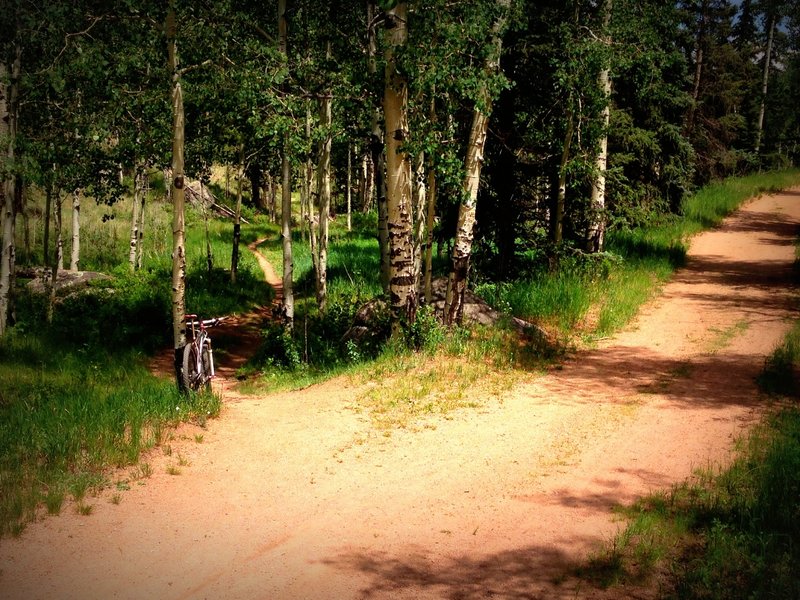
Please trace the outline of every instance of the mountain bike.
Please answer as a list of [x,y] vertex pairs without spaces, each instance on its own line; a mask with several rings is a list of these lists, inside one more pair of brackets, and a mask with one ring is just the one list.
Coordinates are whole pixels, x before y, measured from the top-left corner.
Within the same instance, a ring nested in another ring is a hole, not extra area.
[[211,339],[206,330],[220,323],[225,317],[206,320],[199,319],[196,314],[188,314],[184,316],[187,326],[187,343],[183,351],[182,369],[181,376],[183,385],[186,390],[198,391],[202,389],[210,390],[210,381],[215,375]]

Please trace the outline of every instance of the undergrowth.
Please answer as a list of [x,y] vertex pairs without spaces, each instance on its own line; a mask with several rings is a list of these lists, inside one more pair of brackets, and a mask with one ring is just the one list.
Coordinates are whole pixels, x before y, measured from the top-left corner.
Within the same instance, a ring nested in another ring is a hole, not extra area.
[[103,485],[108,468],[135,464],[143,451],[159,443],[165,429],[187,419],[203,424],[210,417],[216,416],[220,407],[219,399],[211,394],[181,396],[173,381],[157,379],[142,366],[140,357],[131,352],[119,351],[110,353],[89,345],[69,350],[41,335],[22,335],[12,332],[0,342],[0,465],[0,535],[17,534],[43,509],[52,514],[58,513],[67,498],[82,502],[87,493]]

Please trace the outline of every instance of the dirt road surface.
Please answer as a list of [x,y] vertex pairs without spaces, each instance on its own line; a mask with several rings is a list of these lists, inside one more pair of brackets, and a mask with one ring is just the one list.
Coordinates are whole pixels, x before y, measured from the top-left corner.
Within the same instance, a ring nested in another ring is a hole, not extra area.
[[347,408],[360,390],[341,378],[300,391],[259,397],[239,396],[225,380],[218,382],[225,400],[222,416],[204,428],[182,426],[170,443],[171,456],[158,449],[147,459],[153,474],[122,491],[112,488],[91,499],[92,515],[80,516],[72,506],[30,525],[19,539],[0,539],[0,598],[168,598],[586,598],[651,597],[658,589],[599,590],[569,575],[570,566],[581,561],[620,528],[611,508],[686,478],[694,469],[728,461],[734,440],[757,419],[767,402],[758,395],[753,379],[796,315],[792,266],[800,213],[800,189],[752,200],[720,228],[695,238],[687,265],[625,332],[545,375],[530,373],[501,398],[475,396],[481,408],[459,411],[420,431],[398,431],[387,437],[373,430],[368,418]]

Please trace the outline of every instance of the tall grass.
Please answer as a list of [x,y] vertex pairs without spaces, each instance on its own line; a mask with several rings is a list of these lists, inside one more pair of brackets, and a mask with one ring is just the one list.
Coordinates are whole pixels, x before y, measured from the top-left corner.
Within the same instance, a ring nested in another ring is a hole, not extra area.
[[516,281],[498,284],[491,283],[478,286],[478,292],[494,305],[518,317],[548,325],[568,337],[580,332],[589,338],[607,336],[627,324],[640,308],[684,261],[691,237],[704,229],[716,226],[746,200],[764,192],[773,192],[800,183],[800,170],[795,169],[781,172],[758,174],[716,182],[699,190],[684,201],[683,216],[672,215],[660,216],[647,226],[608,231],[605,254],[598,257],[586,257],[579,254],[566,257],[554,272],[546,269],[539,273]]
[[0,342],[0,509],[0,535],[19,533],[44,505],[51,514],[59,511],[63,500],[71,495],[78,502],[92,488],[103,484],[107,469],[136,463],[143,451],[158,443],[164,429],[188,418],[202,423],[219,412],[219,399],[212,395],[180,396],[173,381],[157,379],[145,370],[136,356],[123,352],[109,354],[97,348],[66,350],[39,336],[11,334]]

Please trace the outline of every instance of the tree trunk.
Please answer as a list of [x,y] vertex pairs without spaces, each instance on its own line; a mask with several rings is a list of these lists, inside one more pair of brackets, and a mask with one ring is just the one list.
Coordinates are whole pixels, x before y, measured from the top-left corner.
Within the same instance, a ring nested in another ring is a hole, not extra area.
[[700,7],[700,11],[698,29],[695,38],[695,68],[693,84],[692,99],[687,118],[686,125],[686,132],[689,133],[693,130],[696,110],[700,95],[701,84],[703,75],[704,59],[704,49],[707,24],[709,19],[709,9],[707,0],[702,0]]
[[408,136],[408,86],[405,76],[397,69],[395,51],[405,45],[407,40],[407,3],[401,1],[392,9],[387,11],[385,24],[388,32],[388,46],[386,52],[385,85],[383,103],[385,123],[386,154],[387,220],[390,268],[389,297],[393,320],[393,330],[397,332],[402,321],[413,323],[416,317],[417,303],[417,289],[414,265],[413,215],[412,192],[412,172],[410,156],[401,148]]
[[46,313],[46,320],[49,325],[53,322],[56,294],[56,288],[58,273],[62,267],[63,259],[62,215],[63,198],[60,193],[56,193],[54,208],[54,232],[56,239],[56,251],[51,270],[51,277],[48,292],[48,303]]
[[79,271],[80,253],[80,206],[81,202],[79,189],[73,192],[72,215],[72,237],[71,250],[70,271]]
[[413,201],[413,239],[414,275],[417,297],[419,298],[423,292],[422,279],[422,268],[423,250],[426,237],[426,223],[427,195],[425,161],[425,153],[419,152],[414,171],[414,184],[412,189]]
[[141,205],[140,196],[142,192],[140,179],[141,175],[140,167],[137,164],[134,168],[134,192],[132,206],[131,228],[129,248],[129,267],[131,272],[135,271],[137,266],[139,235],[139,210]]
[[[385,294],[389,295],[390,265],[387,199],[387,191],[386,187],[383,132],[381,128],[381,105],[376,103],[372,112],[372,125],[370,139],[370,144],[378,220],[378,237],[380,256],[381,282]],[[367,6],[368,38],[368,72],[374,78],[377,74],[377,49],[376,34],[374,26],[375,0],[369,0]]]
[[171,296],[172,308],[173,330],[174,364],[178,387],[183,389],[182,378],[182,351],[186,344],[185,301],[186,258],[185,251],[185,179],[184,168],[185,120],[180,72],[178,68],[178,59],[176,39],[177,31],[175,9],[175,0],[169,0],[166,28],[171,86],[173,120],[172,173],[172,183],[171,190],[173,206],[173,215],[172,292]]
[[[462,322],[464,298],[466,291],[476,216],[476,204],[489,118],[491,113],[492,99],[488,90],[485,86],[480,93],[480,102],[474,109],[465,163],[465,177],[462,201],[460,205],[453,251],[451,272],[449,276],[444,309],[444,322],[448,325]],[[502,40],[501,36],[505,23],[505,17],[511,0],[496,0],[500,15],[492,28],[492,41],[493,49],[486,61],[484,68],[488,75],[499,71]]]
[[565,208],[566,192],[566,175],[574,129],[574,114],[570,108],[567,115],[567,127],[558,171],[557,184],[557,188],[550,216],[550,241],[555,245],[561,244],[563,238],[563,221]]
[[[0,338],[4,335],[8,325],[12,296],[12,281],[15,259],[15,230],[14,177],[9,172],[0,183],[0,193],[2,197],[0,220],[2,224],[2,247],[0,251]],[[4,145],[2,157],[12,165],[14,157],[14,125],[12,95],[13,82],[9,82],[9,69],[7,64],[0,62],[0,139]]]
[[209,223],[209,208],[206,203],[202,200],[204,197],[204,186],[201,178],[199,182],[200,188],[200,194],[204,226],[204,232],[206,247],[206,253],[207,271],[209,278],[212,276],[213,270],[213,256],[212,245],[210,240]]
[[348,143],[347,160],[347,187],[346,192],[347,214],[347,230],[352,231],[352,221],[351,217],[352,203],[352,159],[351,161],[352,153],[352,149],[351,144]]
[[231,259],[231,267],[230,280],[232,284],[236,284],[238,270],[240,238],[241,234],[241,218],[242,196],[242,182],[244,178],[244,147],[241,143],[239,150],[239,165],[237,171],[237,198],[235,212],[233,231],[233,237]]
[[[281,215],[281,228],[283,263],[283,274],[282,278],[283,294],[283,315],[287,329],[292,331],[294,323],[293,272],[293,256],[291,226],[292,212],[291,166],[288,153],[288,143],[284,142],[282,160],[282,192]],[[286,17],[286,0],[278,0],[279,51],[286,59],[288,48],[288,21]]]
[[319,229],[318,248],[318,259],[316,276],[317,288],[317,301],[320,312],[325,312],[327,303],[327,255],[329,234],[328,230],[331,196],[330,164],[331,160],[332,131],[331,127],[332,117],[331,107],[333,99],[328,95],[324,95],[319,99],[320,125],[324,132],[324,137],[321,143],[317,180],[319,201],[318,224]]
[[762,90],[757,127],[756,143],[754,149],[757,156],[760,153],[767,94],[774,34],[776,23],[775,13],[769,15],[767,48],[766,49],[762,83]]
[[[53,190],[53,184],[51,180],[46,183],[45,194],[45,207],[43,223],[43,264],[46,266],[51,266],[50,255],[50,224],[52,208]],[[55,166],[53,166],[53,171],[55,170]]]
[[146,199],[149,192],[149,175],[145,172],[141,173],[143,190],[140,194],[140,206],[138,214],[139,218],[138,225],[138,235],[136,257],[136,268],[141,270],[143,265],[143,258],[144,248],[143,243],[145,220]]
[[256,162],[250,165],[247,171],[248,179],[250,183],[251,193],[251,199],[254,206],[260,210],[264,210],[264,205],[263,196],[261,192],[261,168]]
[[[314,169],[310,154],[306,162],[304,179],[307,191],[306,198],[307,203],[306,208],[306,216],[309,238],[309,246],[312,262],[312,267],[316,284],[319,267],[318,240],[318,223],[314,213],[314,209],[315,203],[313,199],[314,195]],[[311,115],[310,104],[306,105],[306,137],[310,144],[311,136]]]
[[[602,124],[603,130],[600,142],[600,147],[595,162],[595,174],[592,183],[590,206],[590,222],[587,237],[587,251],[591,253],[602,252],[604,247],[606,178],[608,151],[608,131],[610,119],[611,85],[610,71],[606,61],[599,74],[599,86],[605,102],[602,114]],[[610,46],[611,42],[609,31],[612,11],[612,0],[605,0],[603,7],[603,32],[602,43]]]

